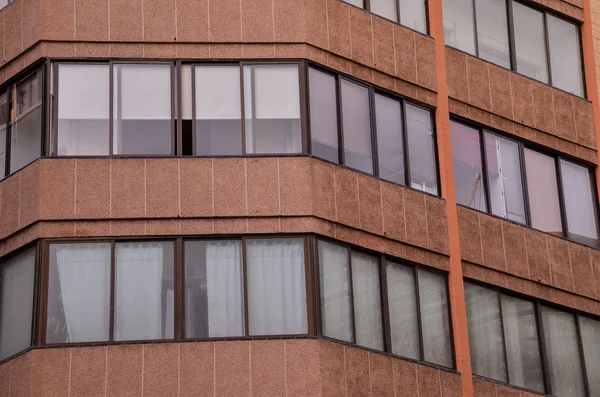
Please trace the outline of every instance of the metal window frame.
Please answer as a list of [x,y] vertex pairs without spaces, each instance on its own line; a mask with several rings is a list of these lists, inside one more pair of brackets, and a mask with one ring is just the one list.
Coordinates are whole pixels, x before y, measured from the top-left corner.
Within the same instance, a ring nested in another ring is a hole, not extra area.
[[[551,235],[588,247],[596,248],[600,247],[600,206],[597,185],[593,168],[579,159],[565,155],[557,151],[548,150],[538,145],[527,143],[508,136],[503,133],[455,115],[451,115],[451,121],[465,126],[478,132],[480,141],[480,157],[482,161],[484,186],[486,196],[487,212],[471,207],[465,207],[476,211],[482,212],[506,221],[531,228],[547,234],[549,233],[535,228],[532,223],[531,208],[527,178],[527,170],[525,158],[527,150],[541,154],[550,158],[554,161],[560,213],[563,236]],[[514,143],[518,144],[519,162],[521,169],[521,183],[526,222],[522,223],[513,220],[493,213],[491,206],[491,193],[488,180],[488,173],[487,154],[485,148],[485,139],[487,133]],[[573,239],[569,233],[567,219],[565,193],[562,177],[561,161],[565,161],[584,168],[588,170],[597,232],[597,245],[589,245]]]
[[401,21],[402,12],[399,0],[392,0],[396,7],[396,21],[388,18],[384,16],[371,11],[371,0],[362,0],[362,6],[358,6],[348,2],[344,0],[339,0],[352,7],[360,9],[368,13],[386,20],[397,25],[401,26],[414,32],[425,36],[429,36],[431,31],[430,24],[430,17],[429,13],[428,0],[424,1],[425,21],[425,32],[421,32],[408,26],[402,24]]
[[[322,338],[349,345],[356,345],[363,349],[389,355],[411,361],[446,370],[456,368],[456,360],[453,336],[454,334],[451,312],[452,303],[449,297],[448,274],[438,269],[426,267],[420,264],[397,258],[391,257],[385,254],[320,235],[312,235],[314,273],[317,286],[315,290],[317,322],[317,334]],[[318,250],[319,240],[346,249],[349,269],[348,279],[350,298],[350,312],[353,335],[352,342],[337,339],[323,334],[322,323],[321,294],[320,265]],[[378,350],[356,344],[356,334],[354,296],[352,274],[352,252],[359,252],[374,257],[378,260],[380,298],[382,314],[383,350]],[[419,347],[419,359],[402,356],[392,353],[391,330],[389,311],[389,301],[387,279],[387,263],[399,265],[412,269],[415,292]],[[448,319],[450,339],[448,343],[452,354],[452,368],[426,361],[424,357],[423,334],[419,279],[419,270],[443,276],[445,283],[447,306],[448,310],[446,314]]]

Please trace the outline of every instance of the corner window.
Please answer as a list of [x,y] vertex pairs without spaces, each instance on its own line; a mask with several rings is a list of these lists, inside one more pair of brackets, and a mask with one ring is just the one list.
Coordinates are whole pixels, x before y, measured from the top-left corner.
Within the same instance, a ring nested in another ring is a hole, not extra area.
[[373,13],[422,33],[427,33],[426,1],[418,0],[342,0],[357,7],[363,8]]
[[32,336],[34,298],[36,252],[36,248],[31,248],[21,253],[0,263],[0,305],[0,359],[5,359],[31,346]]
[[[353,343],[376,350],[387,351],[403,356],[449,367],[453,365],[450,325],[446,281],[443,276],[390,261],[383,258],[358,251],[346,246],[318,240],[318,255],[320,290],[321,331],[324,336]],[[383,321],[387,313],[390,322]]]
[[[533,8],[515,0],[444,0],[444,33],[447,45],[451,46],[506,68],[510,68],[524,75],[579,96],[584,96],[583,75],[580,42],[580,26],[547,12]],[[473,9],[477,11],[474,19]]]
[[433,194],[438,194],[438,178],[432,115],[430,110],[407,102],[395,97],[378,92],[371,87],[313,68],[309,68],[309,85],[311,140],[311,154],[315,156],[329,161],[346,165],[350,167],[395,183]]

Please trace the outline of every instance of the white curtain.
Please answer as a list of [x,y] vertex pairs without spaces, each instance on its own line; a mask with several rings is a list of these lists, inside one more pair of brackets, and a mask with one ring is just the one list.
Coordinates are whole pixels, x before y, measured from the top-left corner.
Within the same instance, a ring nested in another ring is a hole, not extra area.
[[351,257],[355,317],[356,343],[359,345],[379,350],[383,350],[383,333],[382,316],[380,294],[379,263],[378,258],[358,252],[352,252]]
[[600,322],[582,316],[580,319],[581,330],[585,360],[590,391],[591,396],[600,396]]
[[[173,337],[173,314],[174,306],[165,292],[166,309],[163,311],[163,271],[169,279],[173,277],[173,258],[169,264],[164,260],[172,250],[172,243],[121,243],[116,245],[116,282],[115,325],[115,340],[133,340],[168,339]],[[163,266],[167,267],[164,272]]]
[[304,248],[302,239],[257,239],[247,241],[247,270],[249,331],[250,335],[260,335],[303,334],[307,332],[306,286],[304,268]]
[[[91,244],[63,244],[51,246],[51,263],[49,289],[48,328],[47,339],[49,343],[72,342],[106,341],[109,337],[110,297],[110,265],[111,245],[107,243],[93,243]],[[64,323],[60,324],[60,319],[64,314]]]

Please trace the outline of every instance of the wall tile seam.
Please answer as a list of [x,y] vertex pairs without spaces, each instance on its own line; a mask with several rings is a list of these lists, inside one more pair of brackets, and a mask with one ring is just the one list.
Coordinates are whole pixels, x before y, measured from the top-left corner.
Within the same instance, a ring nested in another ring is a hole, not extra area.
[[506,223],[501,221],[500,223],[501,227],[501,238],[503,250],[504,264],[504,270],[508,273],[507,257],[506,252],[506,248],[504,232],[504,224]]

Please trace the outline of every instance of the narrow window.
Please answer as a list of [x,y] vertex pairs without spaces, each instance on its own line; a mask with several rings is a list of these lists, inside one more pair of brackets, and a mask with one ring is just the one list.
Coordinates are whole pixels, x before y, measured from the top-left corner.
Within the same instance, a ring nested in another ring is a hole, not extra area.
[[171,65],[163,64],[116,64],[113,73],[114,85],[113,108],[114,119],[113,124],[113,154],[147,155],[173,154],[172,141]]
[[523,182],[521,169],[519,145],[515,142],[487,132],[485,134],[485,145],[487,164],[487,172],[492,213],[499,216],[521,223],[525,224],[526,220],[523,187]]
[[556,396],[583,397],[586,395],[582,369],[581,354],[578,341],[578,334],[574,315],[546,307],[542,307],[542,315],[545,341],[544,341],[548,359],[548,365],[549,377],[552,389],[552,394]]
[[400,23],[405,26],[425,34],[427,33],[427,7],[426,0],[399,0],[400,6]]
[[392,349],[392,353],[405,357],[416,359],[421,359],[419,330],[415,282],[415,273],[412,267],[404,266],[387,260],[386,267],[387,288]]
[[544,30],[544,14],[531,8],[514,1],[512,5],[513,10],[514,30],[516,48],[517,70],[521,74],[546,83],[548,82],[548,73],[546,53],[546,42]]
[[471,128],[457,122],[451,121],[451,133],[454,173],[457,203],[472,208],[482,211],[487,211],[487,195],[485,189],[481,151],[480,134],[478,130]]
[[398,14],[397,12],[398,0],[370,0],[370,7],[372,12],[385,18],[393,21],[398,22],[397,18]]
[[352,252],[351,256],[352,272],[352,283],[354,302],[354,308],[356,335],[356,344],[378,350],[384,350],[383,339],[383,333],[382,316],[380,294],[379,262],[378,258],[358,252]]
[[4,179],[6,172],[6,150],[7,128],[9,120],[9,114],[8,93],[0,94],[0,180]]
[[322,322],[322,331],[325,336],[353,343],[354,337],[353,323],[352,316],[352,302],[350,280],[349,250],[345,247],[323,241],[318,241],[318,250],[320,278],[320,302]]
[[535,151],[525,149],[525,162],[527,177],[527,189],[529,198],[532,227],[559,236],[563,236],[563,230],[561,218],[557,180],[555,161],[553,158]]
[[33,76],[18,84],[14,87],[11,116],[11,144],[10,171],[12,174],[40,157],[41,153],[42,121],[43,114],[42,107],[42,72],[38,71]]
[[110,307],[111,259],[111,243],[73,243],[71,244],[50,244],[50,271],[48,285],[48,307],[46,337],[46,343],[62,343],[108,341],[109,337]]
[[297,64],[284,64],[282,65],[247,65],[243,67],[244,81],[244,104],[246,152],[250,154],[281,153],[302,153],[302,141],[300,111],[299,73]]
[[407,103],[405,107],[406,113],[407,136],[410,162],[410,187],[432,194],[437,195],[438,191],[437,168],[436,162],[435,141],[431,115],[431,111]]
[[443,0],[444,30],[444,38],[446,44],[453,47],[476,56],[475,39],[475,25],[473,7],[473,0]]
[[174,284],[174,248],[172,242],[124,242],[116,243],[115,252],[116,281],[115,290],[115,341],[171,339],[174,337],[174,311],[175,305]]
[[0,359],[5,359],[31,346],[33,313],[34,297],[36,249],[32,248],[4,262],[0,267]]
[[595,196],[592,190],[592,176],[589,169],[561,159],[560,164],[562,178],[562,184],[567,222],[568,238],[580,243],[596,247],[598,246],[598,236],[597,217],[594,200]]
[[509,378],[511,384],[543,393],[545,388],[539,344],[534,303],[513,297],[501,295],[501,301]]
[[246,239],[248,301],[249,335],[269,335],[304,334],[308,333],[307,316],[304,247],[303,238],[283,238],[279,239]]
[[486,60],[506,68],[511,67],[506,4],[506,0],[475,0],[475,4],[477,16],[477,33],[478,53],[479,57]]
[[363,85],[356,84],[341,78],[342,112],[342,117],[344,140],[344,152],[345,164],[358,170],[371,174],[373,173],[373,166],[372,151],[369,89]]
[[192,65],[182,65],[181,70],[181,147],[183,156],[190,156],[194,155],[194,150],[199,150],[194,148],[193,125],[193,99],[194,91],[192,75]]
[[338,129],[337,104],[336,79],[334,76],[324,73],[310,67],[309,71],[310,93],[309,91],[310,108],[311,140],[311,154],[315,156],[339,164]]
[[580,317],[581,332],[582,336],[582,341],[590,393],[591,396],[596,396],[600,395],[600,322],[584,317]]
[[449,314],[448,293],[446,283],[446,279],[441,275],[425,271],[418,269],[418,282],[423,339],[424,353],[423,351],[424,360],[433,363],[449,367],[453,367],[453,360],[451,344],[451,334]]
[[110,69],[109,65],[65,64],[58,64],[58,109],[57,146],[54,151],[60,156],[79,155],[109,155],[109,143]]
[[552,76],[552,85],[556,87],[572,93],[579,96],[583,96],[584,92],[581,59],[581,53],[579,33],[579,26],[551,15],[547,13],[548,33],[548,38],[550,54],[550,60]]
[[[404,148],[402,124],[402,110],[400,101],[395,100],[375,93],[375,105],[377,136],[377,141],[379,164],[379,175],[383,179],[403,185],[405,185],[405,167]],[[417,157],[414,161],[419,161]]]
[[195,66],[196,146],[196,155],[241,155],[242,151],[240,71],[239,66]]
[[238,240],[211,240],[209,241],[185,241],[184,246],[185,292],[185,310],[186,338],[194,338],[229,337],[244,336],[244,306],[242,260],[242,242]]

